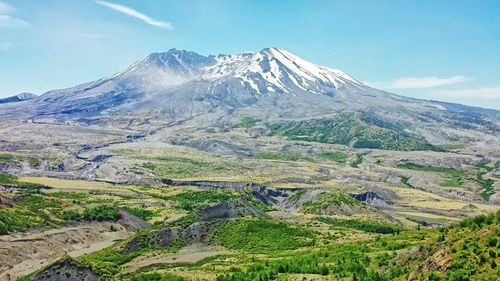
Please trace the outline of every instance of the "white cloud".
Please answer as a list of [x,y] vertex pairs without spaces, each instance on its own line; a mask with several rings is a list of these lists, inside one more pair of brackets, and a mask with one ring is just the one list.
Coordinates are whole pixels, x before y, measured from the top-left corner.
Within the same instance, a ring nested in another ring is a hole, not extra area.
[[430,77],[406,77],[397,79],[393,81],[387,82],[367,82],[365,83],[375,88],[388,89],[422,89],[433,88],[443,86],[452,85],[472,80],[471,78],[464,76],[460,75],[458,76],[443,78],[434,76]]
[[15,13],[15,8],[8,4],[4,2],[0,1],[0,28],[6,28],[4,29],[15,28],[21,28],[28,27],[29,23],[12,15],[13,14]]
[[127,15],[141,20],[148,24],[164,29],[169,30],[173,30],[173,27],[171,23],[155,19],[148,16],[136,10],[126,6],[105,1],[97,0],[94,1],[98,4],[119,12]]
[[500,101],[500,86],[496,87],[472,88],[458,89],[434,92],[432,96],[436,96],[444,98],[470,98],[486,100],[493,100]]

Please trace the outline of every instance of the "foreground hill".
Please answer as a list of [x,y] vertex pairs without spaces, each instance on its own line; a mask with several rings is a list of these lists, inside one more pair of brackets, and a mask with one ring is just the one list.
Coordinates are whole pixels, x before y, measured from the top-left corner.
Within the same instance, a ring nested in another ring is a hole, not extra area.
[[[19,209],[25,200],[48,203],[52,223],[69,224],[74,227],[61,229],[71,232],[79,243],[70,247],[71,242],[63,243],[64,233],[56,232],[23,236],[10,236],[11,242],[0,242],[3,247],[11,252],[35,251],[38,257],[25,257],[24,266],[15,266],[16,272],[26,272],[26,264],[43,262],[42,267],[19,280],[265,280],[494,280],[498,274],[500,212],[492,213],[462,220],[447,227],[427,228],[425,224],[403,225],[359,201],[363,197],[331,192],[328,200],[311,200],[310,195],[302,190],[275,190],[269,192],[257,186],[205,189],[184,186],[197,183],[169,181],[169,185],[126,186],[103,184],[100,192],[71,192],[71,181],[65,181],[65,192],[48,189],[34,195],[26,189],[17,191]],[[95,230],[101,239],[118,238],[117,244],[102,248],[101,244],[92,251],[91,246],[78,250],[86,228]],[[57,242],[58,247],[69,247],[69,256],[59,252],[50,257],[50,249],[30,244],[30,239],[39,239],[49,244]],[[303,202],[293,217],[280,215],[278,211],[293,202]],[[339,216],[341,210],[357,210],[358,215]],[[284,205],[273,200],[290,193]],[[123,237],[130,230],[138,231]],[[148,224],[135,216],[153,223]],[[55,256],[61,258],[53,263]],[[21,244],[30,249],[24,250]]]

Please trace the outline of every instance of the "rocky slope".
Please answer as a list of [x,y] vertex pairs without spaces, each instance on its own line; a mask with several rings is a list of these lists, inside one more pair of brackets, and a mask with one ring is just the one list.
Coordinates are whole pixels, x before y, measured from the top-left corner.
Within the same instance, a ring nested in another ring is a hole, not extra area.
[[138,128],[143,124],[167,124],[213,114],[219,116],[216,121],[210,118],[201,117],[200,126],[221,126],[225,124],[238,122],[241,116],[253,116],[262,120],[279,121],[286,120],[330,118],[332,114],[344,111],[354,112],[366,126],[418,136],[434,143],[443,143],[455,140],[476,142],[481,141],[496,142],[500,123],[500,111],[483,109],[440,102],[413,99],[377,90],[358,81],[342,71],[310,63],[283,49],[268,48],[257,52],[232,55],[203,56],[195,53],[173,49],[165,53],[154,53],[133,64],[126,70],[109,77],[70,88],[52,91],[22,103],[12,103],[0,105],[0,119],[60,122],[75,122],[87,125],[107,125],[123,128]]

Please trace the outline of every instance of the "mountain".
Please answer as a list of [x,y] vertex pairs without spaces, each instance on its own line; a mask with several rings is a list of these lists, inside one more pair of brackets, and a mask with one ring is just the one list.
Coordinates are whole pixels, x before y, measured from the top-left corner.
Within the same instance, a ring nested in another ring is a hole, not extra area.
[[29,100],[36,98],[37,96],[33,94],[29,93],[22,93],[17,95],[5,98],[0,99],[0,104],[8,103],[12,103]]
[[[218,127],[221,122],[234,123],[243,116],[252,116],[272,123],[303,119],[327,119],[336,124],[344,121],[346,115],[330,117],[330,115],[348,111],[362,132],[356,131],[339,143],[350,144],[361,133],[366,137],[383,134],[393,142],[415,136],[425,141],[418,148],[428,148],[427,142],[446,143],[454,139],[480,141],[485,139],[482,135],[493,136],[500,132],[500,111],[476,108],[448,103],[415,99],[381,91],[365,85],[342,71],[311,63],[285,50],[276,48],[267,48],[257,52],[232,55],[215,55],[205,56],[187,51],[172,49],[164,53],[154,53],[134,63],[127,69],[112,76],[66,89],[50,91],[26,103],[0,105],[0,119],[31,119],[50,118],[57,121],[98,119],[101,123],[120,116],[140,120],[153,119],[174,122],[208,114],[220,114],[218,124],[204,124]],[[372,144],[365,140],[365,147],[384,148],[382,144]],[[318,121],[307,121],[306,126],[317,126]],[[333,129],[334,124],[327,124],[325,129]],[[386,130],[394,131],[388,136]],[[300,123],[291,126],[303,127]]]
[[269,48],[255,53],[207,56],[179,50],[151,54],[113,76],[65,89],[51,91],[29,100],[0,104],[0,237],[0,280],[198,280],[201,276],[209,280],[493,280],[498,274],[500,215],[500,111],[455,104],[415,99],[374,89],[341,71],[308,62],[283,49]]

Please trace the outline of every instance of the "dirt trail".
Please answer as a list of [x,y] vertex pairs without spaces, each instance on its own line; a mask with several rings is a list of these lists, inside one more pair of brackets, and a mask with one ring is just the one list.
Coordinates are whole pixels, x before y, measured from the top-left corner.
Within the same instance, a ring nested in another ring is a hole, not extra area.
[[201,244],[193,244],[184,248],[176,253],[166,253],[154,256],[142,256],[135,259],[125,265],[123,269],[124,273],[130,273],[138,271],[142,268],[147,267],[153,265],[168,264],[181,263],[195,263],[205,258],[217,255],[228,254],[232,252],[220,247],[216,247],[208,246]]
[[[32,232],[15,234],[0,236],[0,281],[7,281],[16,280],[18,277],[26,275],[46,265],[51,263],[65,255],[76,257],[84,255],[112,245],[117,241],[129,237],[133,232],[116,223],[106,222],[99,223],[94,222],[92,223],[83,223],[76,226],[49,230],[41,232]],[[112,225],[116,227],[117,231],[110,231]]]

